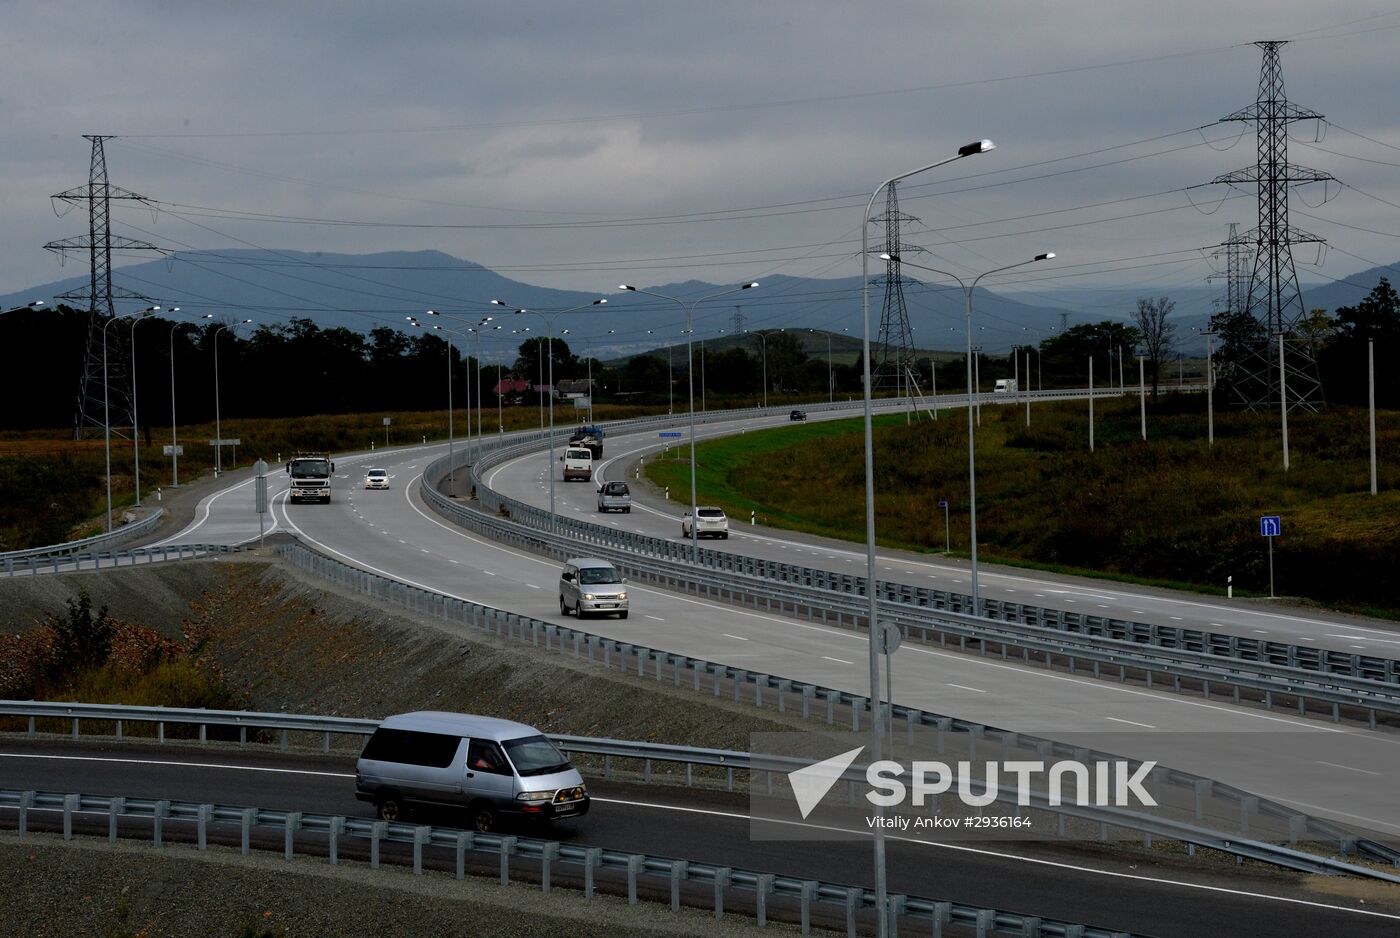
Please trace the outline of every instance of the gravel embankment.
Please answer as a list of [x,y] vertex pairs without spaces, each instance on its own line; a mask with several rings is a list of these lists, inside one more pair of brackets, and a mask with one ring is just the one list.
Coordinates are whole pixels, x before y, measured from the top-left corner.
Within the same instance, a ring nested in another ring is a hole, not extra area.
[[[146,843],[79,838],[67,843],[55,835],[32,835],[22,841],[12,832],[0,833],[0,934],[17,938],[68,938],[85,935],[113,938],[172,938],[335,936],[339,938],[384,938],[388,936],[500,936],[506,938],[570,935],[579,938],[629,938],[645,936],[753,936],[753,920],[737,915],[717,923],[710,912],[685,908],[674,914],[662,903],[626,904],[626,899],[600,895],[589,902],[579,892],[557,888],[546,896],[536,885],[516,884],[503,888],[493,882],[471,877],[459,882],[444,872],[416,876],[405,867],[385,866],[377,871],[355,862],[332,866],[324,859],[299,857],[287,862],[276,853],[255,851],[247,857],[230,848],[213,846],[201,853],[186,845],[157,849]],[[796,934],[795,928],[771,924],[765,933]]]

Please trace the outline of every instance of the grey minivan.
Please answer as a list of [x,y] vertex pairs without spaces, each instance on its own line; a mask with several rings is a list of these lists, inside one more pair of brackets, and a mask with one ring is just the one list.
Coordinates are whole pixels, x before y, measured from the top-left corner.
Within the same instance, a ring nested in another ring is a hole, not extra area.
[[561,571],[559,583],[559,613],[566,616],[572,611],[581,619],[590,614],[617,614],[620,619],[628,618],[629,604],[625,580],[610,562],[599,558],[574,558],[567,561]]
[[580,773],[550,740],[531,726],[502,719],[436,711],[419,711],[385,718],[367,742],[356,764],[356,798],[374,803],[379,817],[388,821],[402,820],[410,805],[466,807],[473,829],[490,831],[502,817],[544,821],[586,815],[590,799]]

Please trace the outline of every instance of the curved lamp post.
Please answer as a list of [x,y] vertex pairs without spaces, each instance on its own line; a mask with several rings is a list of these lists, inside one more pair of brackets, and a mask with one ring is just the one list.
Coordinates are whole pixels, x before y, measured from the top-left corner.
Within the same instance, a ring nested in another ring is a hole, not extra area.
[[[104,425],[106,473],[106,530],[109,534],[113,530],[112,509],[111,453],[111,435],[108,367],[108,336],[107,329],[115,322],[132,317],[137,321],[154,312],[159,311],[160,306],[153,306],[131,314],[111,317],[103,326],[103,380],[104,402]],[[135,436],[135,423],[133,419],[133,436]],[[132,329],[134,336],[134,323]]]
[[641,289],[632,285],[620,284],[619,289],[643,294],[676,303],[683,309],[686,319],[689,407],[689,439],[691,490],[691,503],[690,510],[691,524],[692,560],[698,563],[698,539],[695,447],[694,362],[692,351],[693,323],[693,309],[704,302],[750,289],[760,287],[758,282],[750,282],[741,286],[705,296],[689,303],[676,297]]
[[[171,381],[171,416],[172,438],[171,450],[172,464],[172,488],[179,486],[178,477],[178,441],[176,412],[177,406],[175,375],[175,357],[173,339],[176,332],[183,328],[193,328],[196,324],[187,322],[177,322],[172,324],[169,336],[170,375]],[[213,314],[205,314],[199,318],[206,320],[213,318]]]
[[218,361],[218,336],[222,331],[227,330],[233,331],[237,326],[252,323],[252,319],[247,319],[223,325],[215,329],[212,341],[214,356],[214,370],[216,401],[216,461],[215,474],[216,478],[222,473],[221,459],[222,447],[220,397],[220,385]]
[[[870,697],[872,709],[871,732],[871,759],[877,761],[881,758],[883,734],[880,710],[878,621],[877,616],[878,591],[876,587],[872,403],[871,398],[868,244],[870,214],[875,200],[886,187],[903,179],[994,148],[992,141],[983,139],[963,146],[951,157],[890,177],[877,186],[865,207],[862,222],[862,341],[864,443],[867,558],[867,578]],[[877,806],[873,833],[878,931],[879,938],[886,938],[888,933],[886,880],[884,856],[883,807]]]

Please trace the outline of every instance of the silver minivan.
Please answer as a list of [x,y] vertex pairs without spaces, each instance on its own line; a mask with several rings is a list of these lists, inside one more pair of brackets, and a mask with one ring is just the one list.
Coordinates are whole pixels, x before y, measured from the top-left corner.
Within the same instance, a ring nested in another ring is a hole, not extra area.
[[625,580],[610,562],[597,558],[574,558],[567,561],[561,571],[559,583],[559,613],[566,616],[573,612],[581,619],[590,614],[617,614],[620,619],[628,618],[629,603]]
[[502,719],[436,711],[419,711],[385,718],[367,742],[356,764],[356,798],[374,803],[379,817],[387,821],[401,820],[412,805],[465,807],[474,830],[489,831],[503,818],[547,821],[587,814],[590,799],[580,773],[551,741],[532,726]]

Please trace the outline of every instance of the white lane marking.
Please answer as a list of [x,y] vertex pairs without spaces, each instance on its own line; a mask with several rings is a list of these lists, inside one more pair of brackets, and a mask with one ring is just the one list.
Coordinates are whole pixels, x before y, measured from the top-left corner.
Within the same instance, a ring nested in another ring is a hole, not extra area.
[[656,621],[665,621],[664,618],[647,614],[643,617]]
[[1105,719],[1110,721],[1147,728],[1156,728],[1156,726],[1135,721],[1111,717],[1105,717]]
[[742,641],[749,641],[749,639],[742,636],[739,636],[728,633],[722,633],[723,636],[726,637]]
[[449,562],[456,565],[460,565],[460,561],[453,559],[449,558]]
[[1318,764],[1350,771],[1362,773],[1378,777],[1381,773],[1356,767],[1329,762],[1322,760],[1315,760]]
[[[1382,639],[1376,639],[1358,635],[1351,635],[1333,634],[1329,633],[1324,636],[1355,641],[1367,641],[1391,644],[1400,644],[1400,640]],[[1363,646],[1353,646],[1357,648]]]
[[1171,616],[1169,617],[1171,620],[1178,621],[1183,621],[1183,618],[1179,616]]
[[227,770],[289,774],[337,778],[354,778],[354,773],[347,773],[250,766],[220,763],[192,762],[169,760],[84,756],[70,755],[18,753],[11,752],[0,752],[0,758],[133,764],[185,768],[207,768]]
[[822,660],[826,660],[849,665],[855,663],[845,659],[843,659],[827,656],[821,656]]
[[949,682],[947,686],[968,691],[979,693],[986,693],[985,690],[959,684]]
[[424,548],[420,548],[420,552],[425,553],[430,553],[429,549]]
[[398,542],[401,544],[406,544],[406,541],[402,539],[398,539]]
[[[887,834],[887,838],[933,848],[989,857],[1100,876],[1183,888],[1363,915],[1400,922],[1400,915],[1367,909],[1361,909],[1284,896],[1253,892],[1225,887],[1102,869],[1059,861],[1028,857],[964,845],[938,842]],[[633,807],[689,813],[746,821],[752,821],[750,814],[610,798],[594,797],[594,801]],[[854,833],[870,837],[870,832],[858,829],[836,828],[796,821],[770,821],[787,825],[838,831],[844,835]]]
[[526,586],[532,589],[538,590],[542,588],[538,585],[532,584],[528,584],[527,582]]

